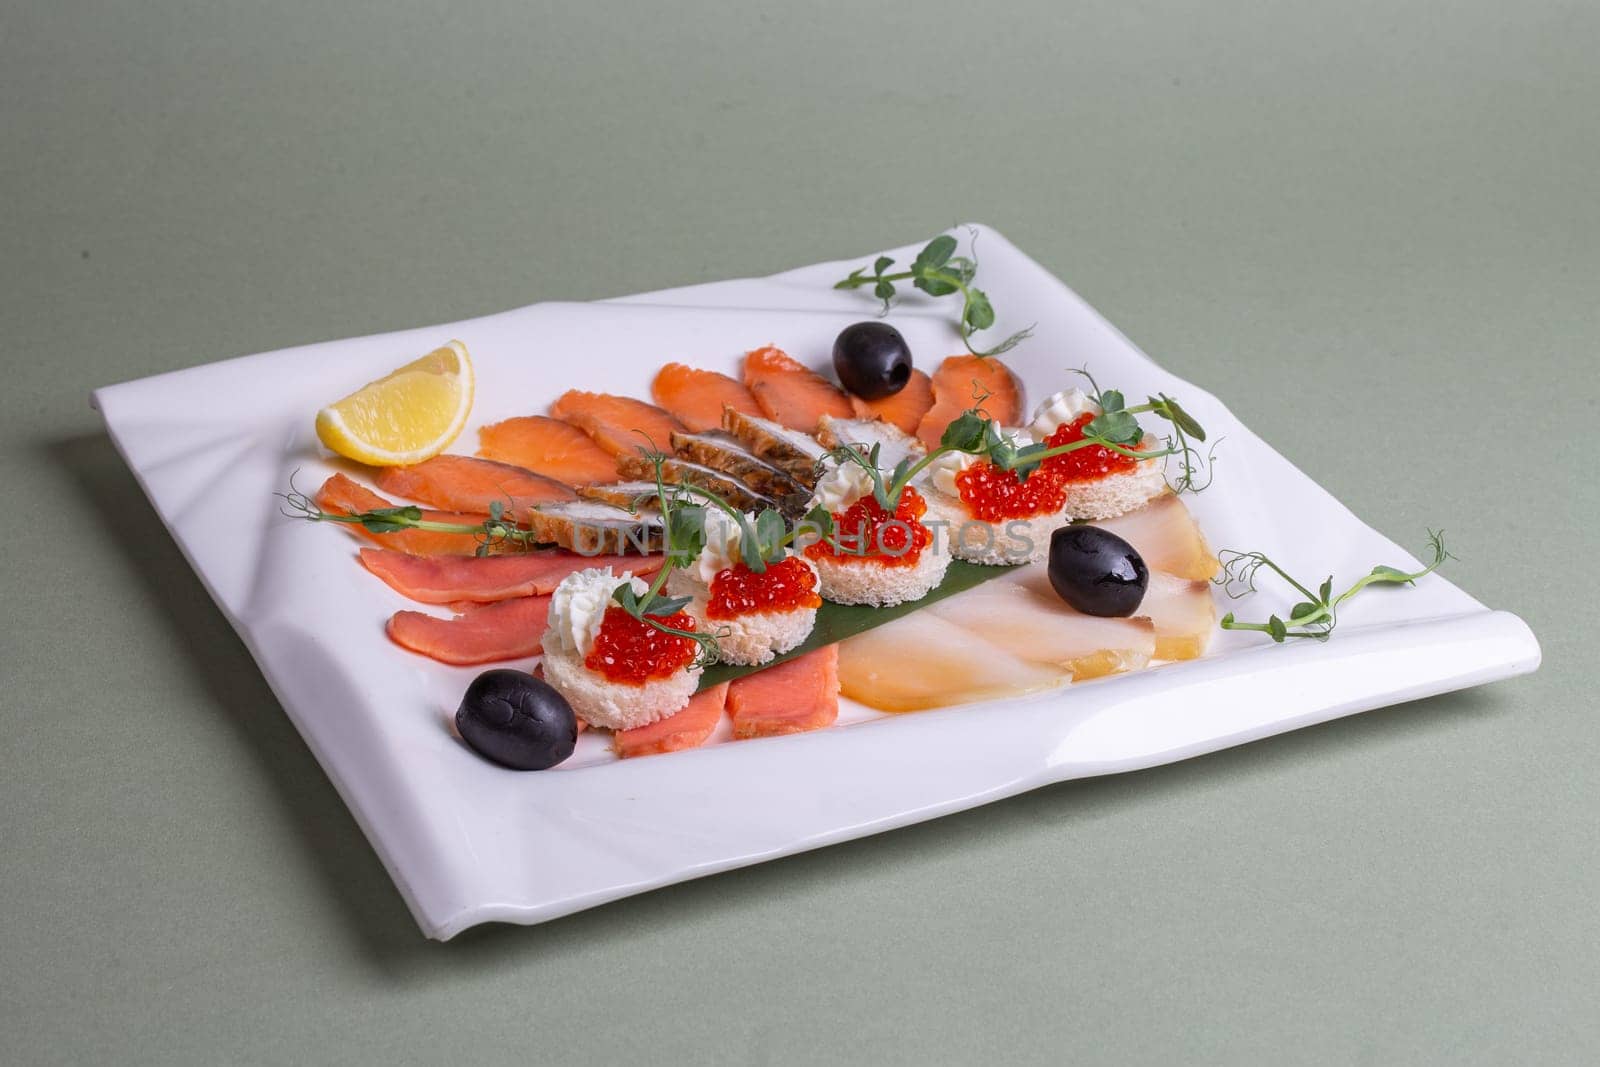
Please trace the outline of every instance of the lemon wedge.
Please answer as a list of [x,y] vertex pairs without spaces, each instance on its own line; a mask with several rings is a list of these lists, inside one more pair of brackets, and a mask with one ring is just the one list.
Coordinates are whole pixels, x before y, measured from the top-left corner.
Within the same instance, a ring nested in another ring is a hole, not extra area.
[[474,373],[466,348],[460,341],[452,341],[318,411],[315,424],[318,437],[331,451],[371,466],[394,466],[418,463],[442,452],[464,429],[474,398]]

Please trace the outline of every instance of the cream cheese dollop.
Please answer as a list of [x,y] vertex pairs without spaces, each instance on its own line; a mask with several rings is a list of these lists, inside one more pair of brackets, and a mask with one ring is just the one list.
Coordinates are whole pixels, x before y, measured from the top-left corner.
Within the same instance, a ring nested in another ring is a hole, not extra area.
[[961,452],[948,452],[940,455],[932,461],[926,471],[929,483],[938,491],[952,497],[959,497],[959,488],[956,481],[957,476],[977,462],[977,455]]
[[[925,471],[928,482],[938,491],[952,497],[959,497],[960,491],[956,480],[958,475],[980,461],[980,456],[962,452],[945,452],[936,457]],[[1033,443],[1033,435],[1026,429],[1008,429],[1000,432],[1014,447],[1020,448]]]
[[1054,394],[1044,400],[1035,410],[1029,428],[1039,440],[1045,439],[1062,425],[1070,422],[1086,412],[1099,417],[1103,410],[1081,389],[1071,388]]
[[611,597],[621,585],[631,583],[636,594],[643,595],[650,589],[647,583],[626,571],[619,578],[606,569],[588,569],[574,572],[561,581],[552,593],[545,638],[547,645],[553,641],[556,651],[573,653],[582,659],[592,650],[606,610],[615,603]]
[[707,507],[704,527],[706,538],[706,544],[689,569],[702,584],[709,587],[718,573],[732,567],[743,558],[740,553],[742,534],[741,525],[719,507]]
[[830,464],[830,469],[818,482],[810,501],[810,507],[823,506],[830,514],[841,514],[857,501],[873,492],[873,480],[868,471],[858,463],[847,461],[842,463]]

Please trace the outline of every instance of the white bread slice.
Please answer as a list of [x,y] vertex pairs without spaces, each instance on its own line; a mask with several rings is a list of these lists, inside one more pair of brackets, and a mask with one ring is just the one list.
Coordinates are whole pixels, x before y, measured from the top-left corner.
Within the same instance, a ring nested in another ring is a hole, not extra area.
[[[1137,461],[1134,470],[1089,481],[1067,483],[1065,516],[1070,519],[1109,519],[1142,507],[1166,489],[1163,458]],[[1159,448],[1161,443],[1147,436],[1140,441],[1137,450],[1145,451]]]
[[757,665],[769,662],[777,655],[789,651],[804,642],[815,626],[816,608],[798,608],[786,611],[752,612],[730,618],[709,619],[706,614],[710,591],[697,577],[684,570],[675,570],[668,579],[668,591],[673,596],[687,596],[694,598],[686,610],[696,619],[699,630],[717,636],[719,661],[732,664]]
[[814,558],[821,580],[821,596],[836,603],[887,606],[921,599],[944,579],[951,557],[941,544],[931,544],[922,551],[914,564],[907,566],[886,566],[873,561],[871,557],[827,556]]
[[937,550],[967,561],[990,566],[1023,564],[1043,559],[1048,551],[1051,535],[1055,529],[1068,523],[1069,518],[1055,512],[1031,518],[992,523],[972,516],[961,500],[930,487],[923,490],[929,510],[924,522],[940,521],[948,525],[935,529]]
[[676,672],[668,678],[637,685],[612,682],[586,667],[577,651],[555,650],[544,653],[542,664],[545,680],[566,698],[577,716],[592,726],[620,730],[646,725],[675,713],[685,707],[696,691],[701,671],[698,667]]

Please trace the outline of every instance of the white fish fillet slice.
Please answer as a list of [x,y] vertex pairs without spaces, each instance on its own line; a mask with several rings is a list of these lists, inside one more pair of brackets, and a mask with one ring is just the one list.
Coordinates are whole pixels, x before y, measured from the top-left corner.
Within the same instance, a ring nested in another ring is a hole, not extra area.
[[1056,686],[1066,679],[1062,671],[1020,658],[1000,646],[974,636],[971,630],[923,609],[840,643],[839,671],[842,693],[853,700],[885,711],[910,711],[1022,694]]
[[1075,682],[1146,667],[1157,650],[1157,630],[1146,618],[1102,618],[1082,614],[1069,607],[1051,590],[1042,564],[1036,564],[1003,578],[993,580],[928,607],[925,611],[945,619],[1029,662],[1048,665],[1069,673]]
[[1187,660],[1204,655],[1217,628],[1217,614],[1211,583],[1203,580],[1189,580],[1152,570],[1148,587],[1138,613],[1150,618],[1155,628],[1156,646],[1155,657],[1164,660]]
[[[1165,660],[1194,659],[1204,654],[1216,626],[1216,613],[1210,582],[1184,579],[1152,570],[1146,592],[1133,620],[1117,619],[1093,620],[1107,623],[1146,620],[1151,628],[1153,643],[1150,658]],[[1003,578],[980,587],[975,592],[995,586],[1014,585],[1024,587],[1038,599],[1052,601],[1058,611],[1083,619],[1093,619],[1077,612],[1059,598],[1050,585],[1046,564],[1038,563],[1015,571]],[[955,602],[968,593],[950,599]]]
[[1219,566],[1196,522],[1178,495],[1167,492],[1158,496],[1145,506],[1112,519],[1095,521],[1094,525],[1118,535],[1131,544],[1141,555],[1152,572],[1160,571],[1185,579],[1208,580],[1216,574]]

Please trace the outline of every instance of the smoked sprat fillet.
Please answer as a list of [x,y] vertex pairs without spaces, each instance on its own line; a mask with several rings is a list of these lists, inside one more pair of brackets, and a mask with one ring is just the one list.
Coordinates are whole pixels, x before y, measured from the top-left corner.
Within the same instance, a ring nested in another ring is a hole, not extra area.
[[627,569],[640,576],[654,573],[662,564],[662,557],[618,556],[588,557],[565,551],[537,551],[491,556],[418,556],[390,549],[364,548],[358,553],[364,567],[400,594],[424,604],[453,604],[461,602],[490,602],[551,593],[563,578],[577,569],[608,568],[617,574]]
[[479,430],[479,457],[511,464],[570,485],[616,480],[615,457],[594,442],[586,432],[562,420],[543,416],[520,416],[486,426]]
[[750,415],[761,415],[762,411],[751,392],[741,382],[722,374],[673,362],[663,366],[652,382],[652,397],[657,405],[677,418],[691,431],[696,433],[720,428],[723,406],[729,406]]
[[783,471],[808,491],[816,486],[818,478],[818,468],[827,450],[809,434],[787,428],[773,421],[749,416],[730,408],[724,408],[724,428],[757,456]]
[[580,498],[605,502],[629,511],[648,510],[659,510],[659,488],[653,480],[632,480],[575,486]]
[[549,409],[552,415],[585,431],[598,446],[614,456],[634,456],[643,448],[664,452],[670,450],[670,437],[675,432],[682,432],[687,429],[676,417],[658,407],[633,398],[569,389]]
[[1021,422],[1023,402],[1021,386],[1006,366],[997,359],[964,355],[946,357],[931,379],[933,404],[921,418],[915,433],[929,449],[937,448],[946,427],[965,411],[975,408],[1001,426],[1015,426]]
[[811,433],[823,414],[849,418],[854,412],[847,395],[832,383],[793,359],[779,349],[769,346],[748,352],[744,364],[744,383],[768,418],[789,429]]
[[806,492],[796,480],[774,465],[759,457],[737,438],[724,430],[674,434],[672,440],[674,450],[684,459],[721,472],[738,479],[760,494],[780,500],[789,495]]
[[547,596],[529,596],[487,604],[470,606],[449,620],[416,611],[399,611],[391,617],[387,626],[388,636],[398,645],[444,663],[461,666],[474,665],[539,655],[551,598]]
[[[664,484],[696,486],[712,491],[732,506],[745,511],[754,511],[766,508],[778,509],[778,502],[756,492],[749,486],[735,478],[722,472],[700,464],[670,457],[662,460],[660,472]],[[627,478],[633,481],[651,480],[655,477],[656,467],[653,461],[640,455],[631,457],[623,456],[617,458],[618,470]]]
[[444,454],[412,466],[380,468],[375,477],[379,489],[437,508],[467,513],[488,514],[492,505],[498,503],[507,517],[519,517],[530,508],[545,502],[574,499],[576,494],[569,486],[520,467],[472,457]]

